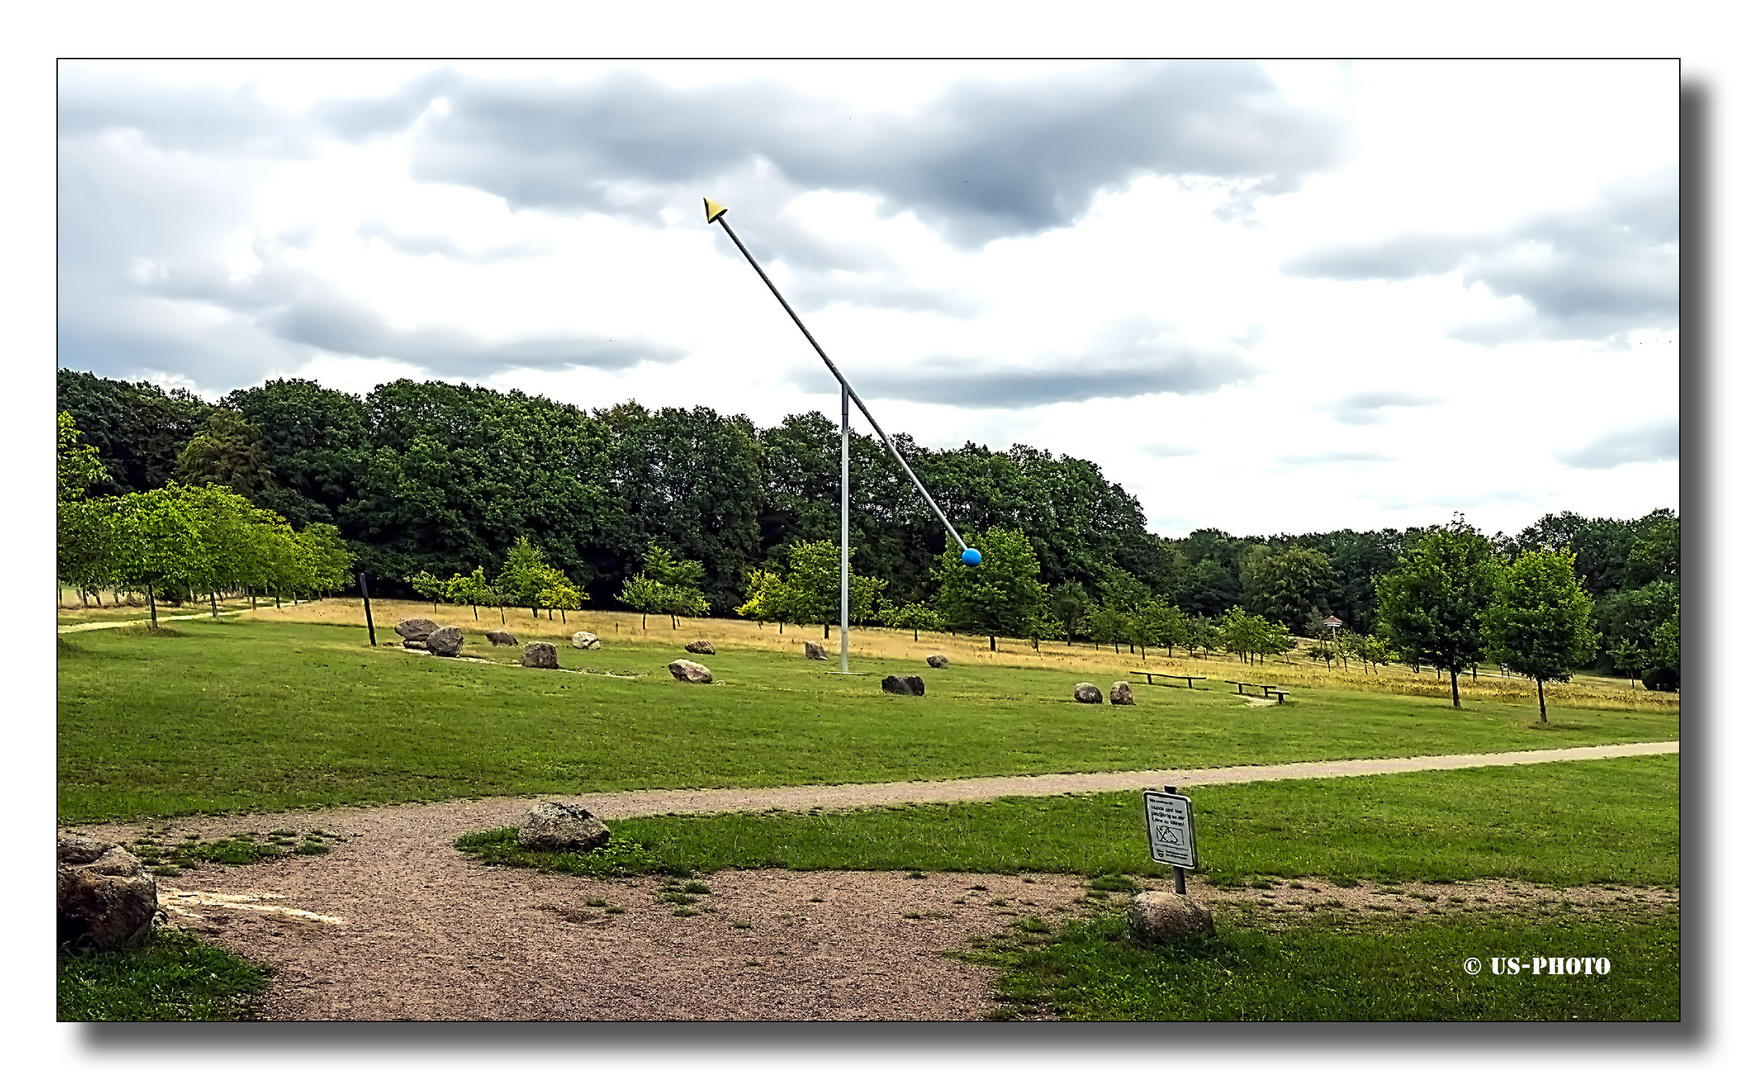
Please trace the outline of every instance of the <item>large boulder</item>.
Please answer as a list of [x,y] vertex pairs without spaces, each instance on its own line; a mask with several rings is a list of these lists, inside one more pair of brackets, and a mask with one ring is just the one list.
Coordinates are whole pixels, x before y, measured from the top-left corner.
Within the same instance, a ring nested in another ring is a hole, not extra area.
[[503,630],[488,630],[485,635],[490,644],[498,646],[516,646],[518,643],[515,635],[509,631]]
[[810,660],[816,660],[823,661],[827,660],[827,655],[825,649],[819,642],[809,640],[804,642],[805,657]]
[[913,676],[887,675],[883,680],[882,687],[884,692],[899,695],[924,696],[925,691],[923,680],[919,677]]
[[712,674],[708,668],[696,662],[684,660],[672,661],[668,666],[672,676],[679,681],[693,683],[712,683]]
[[554,669],[559,667],[556,647],[551,643],[538,641],[530,643],[523,649],[520,662],[522,666],[535,668]]
[[393,629],[406,641],[423,641],[438,628],[438,624],[429,619],[418,617],[404,620],[398,623]]
[[932,668],[939,669],[944,669],[948,667],[948,658],[942,654],[931,654],[926,659],[927,664]]
[[59,834],[57,848],[57,936],[61,942],[84,942],[101,947],[116,947],[137,941],[148,931],[159,907],[155,878],[146,871],[138,858],[119,845],[110,845],[81,834]]
[[715,655],[716,649],[709,640],[699,639],[688,643],[685,647],[686,651],[690,653],[708,655]]
[[521,847],[538,850],[591,851],[607,844],[610,834],[607,825],[584,807],[577,804],[552,801],[539,801],[531,806],[520,819],[518,826],[518,841]]
[[1128,918],[1131,935],[1136,941],[1147,944],[1213,934],[1215,930],[1210,908],[1192,898],[1166,891],[1155,890],[1137,893],[1130,903]]
[[582,650],[595,650],[601,648],[601,640],[594,634],[583,631],[579,631],[572,635],[572,641],[574,646]]
[[1074,689],[1074,700],[1079,703],[1096,704],[1102,703],[1103,695],[1099,688],[1093,684],[1087,682],[1077,683]]
[[1134,697],[1132,689],[1129,683],[1125,681],[1118,681],[1112,684],[1109,697],[1110,701],[1113,705],[1134,705]]
[[463,630],[456,626],[445,626],[437,629],[428,635],[425,641],[428,649],[432,654],[445,657],[457,656],[464,640]]

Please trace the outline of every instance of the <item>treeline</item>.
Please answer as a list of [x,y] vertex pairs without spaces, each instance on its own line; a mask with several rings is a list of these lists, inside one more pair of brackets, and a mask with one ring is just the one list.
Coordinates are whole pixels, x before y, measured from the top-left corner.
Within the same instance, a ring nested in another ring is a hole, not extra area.
[[[755,571],[789,575],[798,545],[837,540],[839,428],[820,412],[794,415],[767,429],[704,407],[649,410],[633,403],[591,411],[514,391],[400,379],[359,397],[303,380],[278,380],[236,391],[212,405],[186,393],[61,369],[57,397],[105,468],[96,492],[117,495],[178,484],[221,484],[295,526],[332,525],[382,592],[409,595],[414,580],[498,575],[517,538],[526,537],[597,606],[651,609],[625,593],[653,547],[701,567],[696,587],[711,611],[732,612],[753,600]],[[1091,462],[1020,445],[998,452],[970,443],[956,450],[929,450],[896,435],[901,450],[959,529],[977,537],[994,528],[1022,533],[1036,562],[1036,579],[1064,611],[1131,611],[1148,601],[1175,608],[1183,619],[1218,619],[1236,609],[1305,635],[1331,613],[1358,635],[1378,631],[1376,584],[1424,534],[1421,528],[1240,537],[1209,528],[1172,540],[1148,533],[1141,503]],[[1662,509],[1630,521],[1551,514],[1515,536],[1490,536],[1493,550],[1509,560],[1526,551],[1571,548],[1599,636],[1597,665],[1615,671],[1619,641],[1644,649],[1677,605],[1677,517]],[[852,572],[878,582],[887,612],[935,598],[947,538],[889,455],[869,436],[852,433]]]

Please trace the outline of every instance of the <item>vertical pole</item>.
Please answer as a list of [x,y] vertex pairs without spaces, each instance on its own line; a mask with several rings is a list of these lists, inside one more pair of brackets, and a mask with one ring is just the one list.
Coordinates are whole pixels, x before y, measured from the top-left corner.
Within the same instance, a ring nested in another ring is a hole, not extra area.
[[368,627],[371,647],[377,645],[374,625],[372,621],[370,600],[366,585],[366,574],[359,572],[357,576],[360,589],[363,600],[366,619]]
[[841,672],[848,674],[849,588],[849,448],[850,422],[850,397],[848,389],[841,385],[841,528],[840,619],[841,633],[840,644]]
[[[1186,895],[1186,885],[1185,872],[1182,867],[1173,867],[1173,873],[1174,891],[1177,896]],[[1165,785],[1164,789],[1166,793],[1173,794],[1177,793],[1175,785]]]

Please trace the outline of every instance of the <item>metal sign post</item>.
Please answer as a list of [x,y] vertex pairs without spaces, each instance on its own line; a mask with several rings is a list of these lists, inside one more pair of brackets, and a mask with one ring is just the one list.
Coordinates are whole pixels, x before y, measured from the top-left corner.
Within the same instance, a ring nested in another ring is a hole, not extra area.
[[358,572],[357,578],[364,603],[365,614],[368,627],[371,647],[377,645],[374,625],[372,621],[371,608],[366,583],[366,577],[365,573]]
[[1177,794],[1175,785],[1166,785],[1163,793],[1147,789],[1143,792],[1150,854],[1153,861],[1171,865],[1174,871],[1174,890],[1177,895],[1186,895],[1185,870],[1198,868],[1191,798]]

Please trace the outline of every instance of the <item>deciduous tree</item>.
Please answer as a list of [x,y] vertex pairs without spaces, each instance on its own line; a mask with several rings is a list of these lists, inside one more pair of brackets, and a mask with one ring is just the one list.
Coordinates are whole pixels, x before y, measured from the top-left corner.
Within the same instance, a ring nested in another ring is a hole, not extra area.
[[1482,629],[1492,655],[1515,671],[1535,678],[1542,724],[1548,722],[1543,688],[1546,681],[1568,681],[1571,669],[1591,660],[1595,642],[1591,621],[1592,602],[1577,582],[1574,553],[1567,549],[1528,550],[1497,574],[1491,600],[1481,617]]
[[1426,530],[1401,555],[1397,567],[1379,580],[1377,588],[1379,618],[1386,636],[1404,653],[1449,672],[1453,707],[1461,707],[1457,684],[1457,675],[1484,656],[1480,614],[1489,603],[1499,571],[1488,540],[1457,514],[1451,525]]

